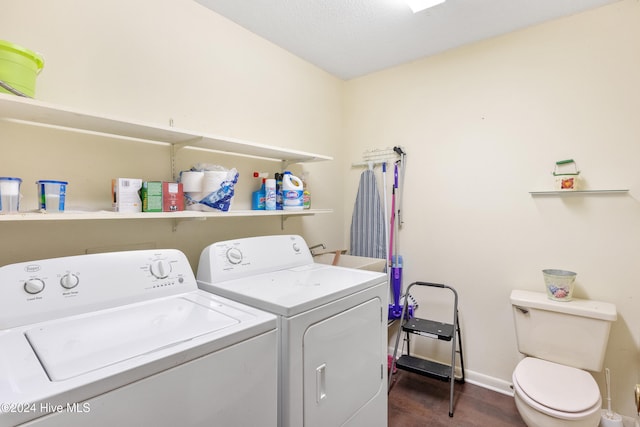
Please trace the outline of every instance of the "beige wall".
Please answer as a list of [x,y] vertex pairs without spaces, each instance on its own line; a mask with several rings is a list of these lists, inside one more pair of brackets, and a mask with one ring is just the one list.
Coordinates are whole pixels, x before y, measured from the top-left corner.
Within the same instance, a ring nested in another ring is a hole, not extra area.
[[[632,416],[632,386],[638,381],[639,293],[637,283],[640,234],[640,212],[638,186],[640,75],[640,4],[631,0],[490,40],[344,83],[242,29],[190,0],[153,0],[94,2],[75,0],[12,0],[3,2],[0,37],[45,53],[47,66],[38,79],[37,98],[53,103],[134,120],[191,128],[335,157],[335,161],[307,165],[314,207],[334,208],[334,214],[286,220],[283,231],[279,219],[230,219],[181,222],[174,233],[171,220],[0,223],[2,242],[0,264],[114,248],[175,247],[186,252],[195,268],[200,250],[212,240],[275,233],[302,233],[310,244],[324,242],[332,249],[348,246],[348,232],[360,169],[349,168],[366,149],[402,145],[408,153],[401,250],[405,260],[405,285],[414,280],[438,281],[457,287],[460,297],[466,361],[471,380],[505,390],[518,358],[508,297],[511,288],[542,289],[541,268],[554,267],[578,271],[577,296],[614,302],[620,311],[609,342],[606,364],[612,369],[614,401],[619,412]],[[108,182],[114,175],[169,180],[168,148],[0,121],[3,154],[0,158],[0,175],[19,176],[25,179],[23,204],[35,206],[35,179],[69,179],[69,208],[108,207]],[[532,198],[528,191],[550,188],[552,163],[563,158],[576,158],[589,188],[631,188],[629,195],[558,198]],[[234,207],[249,207],[252,170],[276,171],[278,164],[186,151],[178,153],[179,169],[200,161],[239,167],[242,177]],[[418,350],[427,357],[435,354],[424,345]],[[428,298],[418,292],[421,305],[426,309]]]
[[[234,137],[264,144],[339,157],[342,144],[342,100],[344,83],[223,18],[191,0],[83,1],[19,0],[4,2],[0,22],[0,37],[44,54],[46,65],[38,79],[36,97],[44,101],[99,114],[164,125],[172,119],[175,127]],[[175,247],[186,252],[195,268],[201,248],[217,240],[263,234],[294,233],[303,235],[312,244],[323,242],[332,247],[343,247],[342,229],[330,225],[342,222],[343,209],[340,189],[344,171],[335,167],[335,161],[289,166],[295,173],[308,172],[313,207],[333,209],[335,213],[286,219],[282,228],[280,218],[230,219],[182,222],[174,233],[172,220],[0,223],[4,243],[0,258],[2,264],[28,259],[67,255],[96,250],[147,247]],[[114,177],[137,177],[150,180],[171,179],[169,147],[34,127],[0,121],[3,154],[0,158],[0,175],[24,178],[22,208],[36,208],[34,181],[41,179],[69,180],[67,209],[109,209],[110,180]],[[259,184],[252,176],[253,170],[275,172],[281,164],[181,149],[177,156],[178,171],[199,162],[239,168],[240,178],[233,207],[250,209],[250,194]]]
[[[576,296],[616,303],[619,316],[612,328],[605,364],[611,368],[615,409],[633,416],[633,387],[638,380],[640,327],[639,299],[640,219],[639,189],[640,129],[640,3],[631,0],[485,41],[348,82],[346,101],[346,134],[351,162],[358,162],[364,149],[401,145],[408,152],[403,205],[405,223],[400,234],[400,254],[404,256],[405,286],[415,280],[446,283],[458,289],[466,360],[471,379],[506,389],[518,359],[509,298],[510,290],[517,288],[543,291],[542,268],[566,268],[578,272]],[[569,197],[531,197],[529,191],[551,189],[554,162],[573,157],[578,163],[588,189],[631,188],[629,195]],[[355,196],[359,170],[349,172],[346,206]],[[440,303],[417,291],[425,318],[429,306],[438,311]],[[423,339],[420,354],[434,356]],[[563,333],[560,325],[551,333]],[[603,374],[595,374],[602,386]]]

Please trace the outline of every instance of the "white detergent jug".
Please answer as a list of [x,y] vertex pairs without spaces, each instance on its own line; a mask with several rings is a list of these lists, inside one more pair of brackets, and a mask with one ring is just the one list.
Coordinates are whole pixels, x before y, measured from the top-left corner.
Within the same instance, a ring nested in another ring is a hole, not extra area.
[[289,171],[285,171],[282,181],[283,201],[283,210],[303,210],[303,189],[304,191],[302,180],[295,176]]

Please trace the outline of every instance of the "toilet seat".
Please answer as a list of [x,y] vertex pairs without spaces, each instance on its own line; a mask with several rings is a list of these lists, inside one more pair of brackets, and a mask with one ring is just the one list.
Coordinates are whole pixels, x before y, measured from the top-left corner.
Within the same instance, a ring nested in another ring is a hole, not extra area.
[[527,357],[518,364],[513,374],[514,387],[519,396],[530,406],[541,412],[557,418],[570,419],[580,419],[600,410],[601,402],[600,392],[597,384],[591,375],[583,370],[531,357]]

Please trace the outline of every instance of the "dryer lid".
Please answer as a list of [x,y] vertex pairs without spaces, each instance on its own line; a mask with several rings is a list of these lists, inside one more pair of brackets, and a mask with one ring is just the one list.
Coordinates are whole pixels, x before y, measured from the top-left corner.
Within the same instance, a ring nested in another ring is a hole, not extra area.
[[527,357],[518,364],[514,372],[514,378],[522,390],[535,402],[552,409],[563,412],[575,413],[584,411],[596,405],[600,398],[600,391],[593,377],[587,371],[535,358]]
[[335,301],[342,298],[386,282],[386,274],[322,264],[310,263],[305,265],[283,270],[268,272],[249,277],[214,283],[208,283],[198,279],[198,286],[202,289],[227,298],[282,316],[290,317]]

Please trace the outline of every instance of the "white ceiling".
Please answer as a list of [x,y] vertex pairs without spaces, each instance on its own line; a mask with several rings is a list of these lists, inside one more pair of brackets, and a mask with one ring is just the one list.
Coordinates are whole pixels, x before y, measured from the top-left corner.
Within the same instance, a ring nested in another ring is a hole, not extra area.
[[444,51],[459,46],[615,2],[620,0],[449,0],[433,8],[414,14],[402,0],[196,0],[196,1],[254,33],[338,77],[347,80]]

